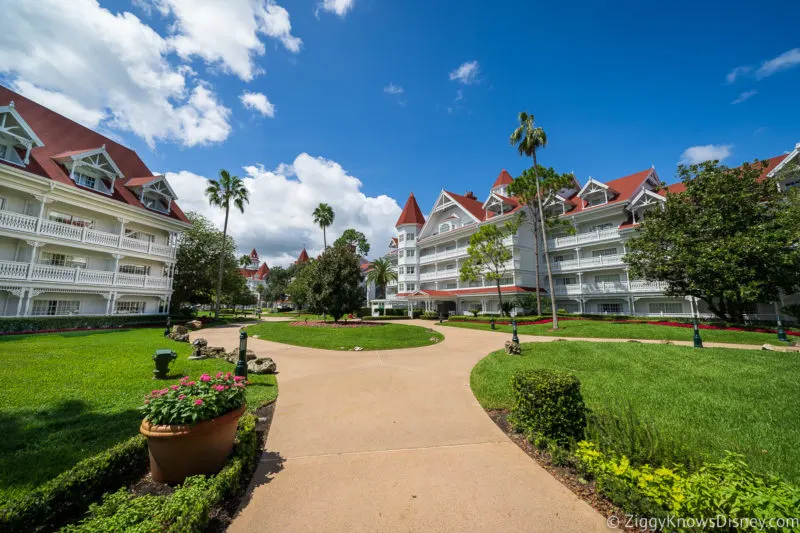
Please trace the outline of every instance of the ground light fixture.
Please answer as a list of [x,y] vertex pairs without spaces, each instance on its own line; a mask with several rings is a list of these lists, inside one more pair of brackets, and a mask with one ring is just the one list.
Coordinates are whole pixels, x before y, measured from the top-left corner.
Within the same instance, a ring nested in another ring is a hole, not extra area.
[[519,344],[519,339],[517,331],[517,326],[516,317],[512,318],[512,342],[516,344]]
[[788,342],[787,334],[784,329],[778,307],[778,303],[775,301],[775,306],[777,326],[777,335],[778,341],[783,342]]
[[703,345],[699,329],[699,309],[697,306],[697,302],[695,297],[692,297],[693,307],[693,339],[693,344],[694,348],[703,348]]
[[491,329],[493,330],[497,329],[495,327],[495,320],[496,319],[492,318],[490,320]]
[[169,368],[169,364],[173,361],[177,359],[177,353],[168,349],[158,349],[152,357],[155,363],[155,370],[153,371],[154,379],[166,379],[168,376]]
[[235,376],[247,377],[247,363],[246,359],[247,347],[247,334],[243,327],[240,331],[239,358],[236,365],[235,370]]

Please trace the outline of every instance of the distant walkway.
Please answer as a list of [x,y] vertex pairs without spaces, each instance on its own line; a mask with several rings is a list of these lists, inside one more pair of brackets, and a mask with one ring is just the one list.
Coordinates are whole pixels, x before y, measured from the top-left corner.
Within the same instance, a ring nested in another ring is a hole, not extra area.
[[[279,367],[279,396],[268,441],[245,502],[228,530],[232,532],[472,532],[568,532],[607,531],[605,519],[534,462],[493,423],[474,398],[469,385],[469,374],[475,363],[490,352],[501,348],[508,337],[487,331],[441,327],[429,321],[403,321],[442,331],[446,340],[434,346],[390,351],[338,352],[291,346],[251,338],[248,346],[257,353],[273,357]],[[192,334],[230,349],[238,345],[237,326],[201,330]],[[525,336],[524,341],[547,341],[555,339]]]

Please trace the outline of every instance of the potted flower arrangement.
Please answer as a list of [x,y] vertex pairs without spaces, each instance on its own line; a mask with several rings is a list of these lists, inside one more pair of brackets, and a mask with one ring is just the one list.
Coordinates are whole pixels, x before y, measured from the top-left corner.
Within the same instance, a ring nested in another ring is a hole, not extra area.
[[179,483],[191,475],[216,473],[221,469],[233,446],[238,420],[246,410],[245,395],[246,379],[221,372],[213,377],[205,373],[196,380],[186,377],[182,378],[179,384],[153,391],[147,395],[141,408],[144,418],[139,431],[147,437],[152,479],[159,482]]

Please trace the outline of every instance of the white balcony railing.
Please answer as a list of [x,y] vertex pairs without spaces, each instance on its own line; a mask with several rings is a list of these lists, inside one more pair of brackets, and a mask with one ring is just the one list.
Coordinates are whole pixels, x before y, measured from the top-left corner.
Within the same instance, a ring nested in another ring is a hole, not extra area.
[[0,228],[7,229],[24,233],[58,238],[66,241],[83,242],[107,247],[140,252],[174,259],[176,252],[176,247],[157,244],[148,241],[131,238],[74,225],[44,219],[40,220],[36,217],[4,210],[0,210]]
[[610,255],[584,258],[561,261],[555,261],[551,264],[553,272],[561,272],[586,268],[593,268],[609,266],[619,266],[624,264],[622,253],[615,255]]
[[627,282],[606,282],[562,285],[554,287],[556,295],[578,295],[583,294],[587,295],[604,294],[635,293],[661,293],[666,287],[666,283],[662,282],[653,282],[641,280],[634,280]]
[[559,237],[548,240],[548,246],[551,250],[570,246],[576,246],[582,244],[617,239],[620,237],[618,229],[605,229],[582,233],[578,233],[574,235]]
[[88,269],[37,264],[32,265],[22,262],[0,261],[0,280],[26,280],[70,284],[133,287],[160,289],[170,289],[171,278],[152,276],[117,273],[115,278],[115,273],[111,271],[88,270]]

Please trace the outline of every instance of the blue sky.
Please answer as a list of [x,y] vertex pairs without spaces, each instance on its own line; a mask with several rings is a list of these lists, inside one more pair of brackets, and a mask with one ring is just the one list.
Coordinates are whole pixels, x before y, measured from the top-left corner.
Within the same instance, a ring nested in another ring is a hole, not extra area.
[[[282,0],[291,23],[291,35],[302,42],[294,52],[281,39],[260,35],[265,53],[253,57],[253,68],[264,72],[245,80],[222,61],[210,61],[199,53],[164,52],[164,59],[171,67],[190,66],[195,72],[186,81],[201,80],[228,113],[225,139],[188,145],[178,134],[148,143],[142,135],[103,119],[97,126],[117,135],[138,152],[153,170],[211,177],[222,167],[242,174],[242,167],[261,164],[267,171],[292,162],[303,153],[333,161],[362,182],[360,191],[370,198],[386,194],[402,204],[412,190],[427,211],[441,188],[484,195],[502,167],[517,175],[529,165],[507,142],[520,110],[532,112],[551,140],[540,156],[541,163],[563,171],[574,171],[582,183],[590,176],[607,181],[654,165],[664,181],[674,181],[675,166],[687,148],[710,145],[712,153],[729,153],[728,164],[781,154],[799,142],[800,39],[796,31],[800,5],[795,2],[540,2],[327,0],[345,11],[339,14],[310,0]],[[112,14],[129,11],[163,38],[176,33],[179,10],[159,12],[159,2],[99,1]],[[243,91],[263,93],[275,107],[272,118],[242,107],[239,98]],[[35,75],[0,63],[4,83],[14,86]],[[477,62],[477,76],[467,80],[451,79],[450,73],[469,62]],[[35,78],[37,86],[69,94],[70,86],[61,80]],[[403,90],[399,95],[384,91],[390,84]],[[734,81],[728,75],[738,67]]]

